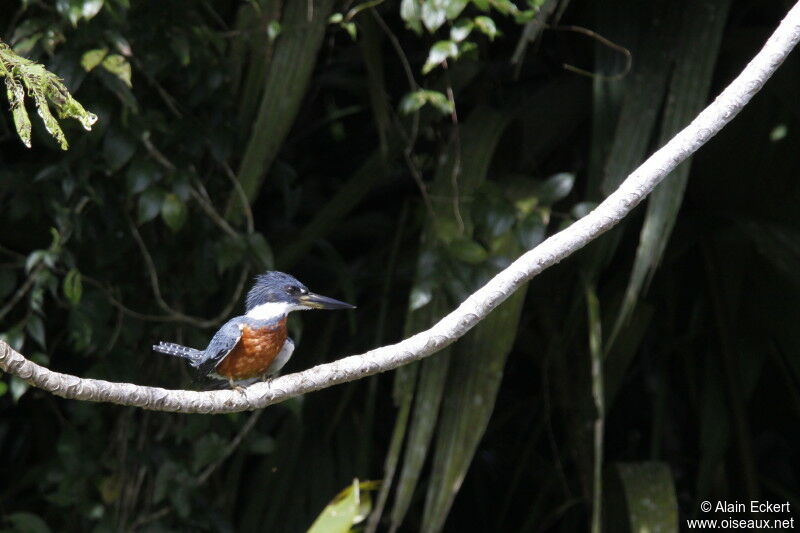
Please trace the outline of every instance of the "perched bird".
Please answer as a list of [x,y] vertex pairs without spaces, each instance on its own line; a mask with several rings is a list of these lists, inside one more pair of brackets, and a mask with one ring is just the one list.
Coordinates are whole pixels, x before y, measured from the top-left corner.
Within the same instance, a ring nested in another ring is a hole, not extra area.
[[311,292],[306,286],[290,275],[275,271],[270,271],[257,277],[253,286],[247,294],[245,315],[234,317],[224,324],[215,334],[204,351],[172,343],[162,342],[152,347],[154,351],[187,359],[203,375],[218,379],[227,379],[232,388],[239,389],[244,385],[276,375],[290,358],[294,349],[294,343],[287,335],[287,317],[289,312],[312,309],[352,309],[356,306]]

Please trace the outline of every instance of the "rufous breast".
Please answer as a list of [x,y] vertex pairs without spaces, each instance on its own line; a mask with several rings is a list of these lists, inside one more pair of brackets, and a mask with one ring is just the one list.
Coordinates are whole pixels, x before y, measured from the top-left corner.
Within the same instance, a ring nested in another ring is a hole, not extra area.
[[217,365],[215,372],[221,376],[235,380],[247,379],[264,375],[282,348],[287,338],[286,318],[278,322],[265,327],[252,327],[246,323],[241,326],[241,336],[238,342],[231,352]]

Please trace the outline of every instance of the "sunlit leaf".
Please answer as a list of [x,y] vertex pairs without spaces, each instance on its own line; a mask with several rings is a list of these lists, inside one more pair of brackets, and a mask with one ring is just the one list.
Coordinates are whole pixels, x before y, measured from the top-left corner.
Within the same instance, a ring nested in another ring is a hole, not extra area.
[[268,38],[270,42],[274,41],[281,34],[282,28],[280,22],[275,19],[268,24],[267,28],[267,32]]
[[422,22],[428,31],[432,33],[444,24],[447,19],[447,12],[445,7],[441,1],[429,0],[422,3],[421,10],[421,18]]
[[466,0],[442,0],[445,6],[445,10],[446,14],[448,20],[453,20],[457,18],[463,11],[469,2]]
[[401,112],[405,114],[409,114],[417,111],[426,104],[430,104],[443,114],[447,114],[452,113],[453,109],[452,102],[442,93],[438,91],[421,89],[407,94],[401,102],[400,107]]
[[132,87],[131,78],[131,67],[126,58],[118,54],[112,54],[105,57],[102,62],[102,67],[109,71],[123,81],[128,88]]
[[471,32],[474,27],[474,23],[466,19],[463,19],[456,22],[453,26],[450,31],[450,40],[456,42],[460,42],[467,38]]
[[99,13],[103,6],[103,0],[56,0],[56,8],[62,15],[66,16],[73,26],[76,26],[79,21],[84,20],[89,20]]
[[409,298],[409,311],[414,311],[423,307],[431,301],[432,297],[432,290],[430,287],[414,286],[411,291]]
[[422,8],[420,0],[402,0],[400,6],[400,15],[408,27],[417,33],[421,33],[422,29]]
[[85,52],[81,58],[81,65],[87,72],[91,71],[96,67],[101,64],[108,54],[108,48],[102,48],[100,49],[95,49]]
[[490,41],[500,34],[495,24],[494,20],[487,16],[479,16],[474,18],[474,26],[482,33],[489,37]]
[[449,58],[455,58],[458,56],[459,52],[457,44],[449,40],[447,41],[439,41],[432,46],[427,59],[422,70],[423,74],[426,74]]
[[371,497],[368,492],[377,490],[381,484],[376,481],[359,482],[356,478],[351,485],[340,492],[318,517],[309,529],[309,533],[349,533],[352,527],[360,523],[365,519],[372,507]]
[[353,22],[346,22],[341,24],[342,28],[344,28],[352,39],[355,41],[357,38],[357,25]]

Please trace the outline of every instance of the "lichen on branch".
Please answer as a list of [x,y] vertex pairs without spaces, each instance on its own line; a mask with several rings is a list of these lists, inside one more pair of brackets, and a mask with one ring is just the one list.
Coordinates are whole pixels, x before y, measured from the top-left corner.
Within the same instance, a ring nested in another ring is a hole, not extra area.
[[32,98],[38,114],[44,123],[46,129],[56,140],[63,150],[68,150],[68,142],[58,121],[49,108],[52,104],[59,119],[76,118],[88,132],[97,120],[97,115],[87,111],[71,94],[58,76],[48,71],[41,65],[18,55],[4,42],[0,41],[0,77],[4,78],[7,95],[15,127],[24,145],[31,148],[31,122],[25,106],[25,96]]

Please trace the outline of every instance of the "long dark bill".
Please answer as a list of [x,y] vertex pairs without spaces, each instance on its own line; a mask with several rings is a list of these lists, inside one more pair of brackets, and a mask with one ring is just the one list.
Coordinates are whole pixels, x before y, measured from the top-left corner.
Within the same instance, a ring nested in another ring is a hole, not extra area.
[[303,304],[311,308],[318,309],[326,309],[330,310],[337,309],[354,309],[356,306],[328,297],[313,293],[309,293],[299,297],[298,300]]

